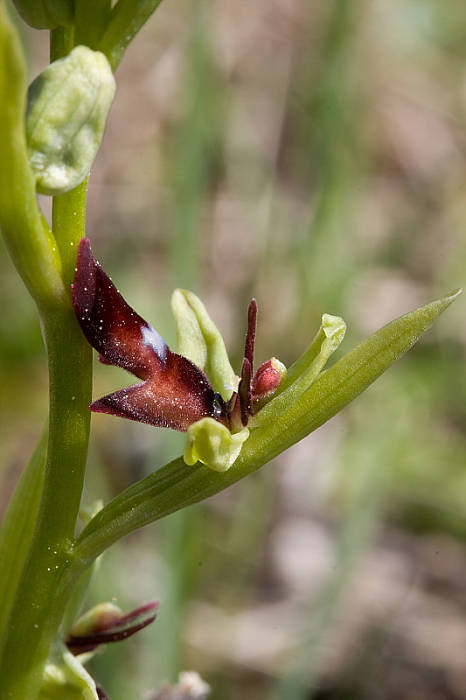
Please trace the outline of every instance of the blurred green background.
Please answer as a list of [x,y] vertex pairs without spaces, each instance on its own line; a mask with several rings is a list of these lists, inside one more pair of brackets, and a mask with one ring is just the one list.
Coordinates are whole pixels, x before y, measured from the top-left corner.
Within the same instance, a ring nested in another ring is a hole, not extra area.
[[[117,73],[118,89],[103,144],[90,179],[88,229],[95,253],[129,302],[173,344],[175,335],[168,305],[172,288],[182,286],[198,292],[224,335],[236,368],[240,362],[249,297],[257,296],[260,311],[256,361],[275,355],[289,365],[313,337],[323,312],[342,315],[350,327],[340,355],[387,321],[464,283],[466,276],[466,14],[463,0],[254,0],[165,0],[127,53]],[[109,648],[92,663],[92,671],[113,700],[150,699],[163,682],[173,682],[181,669],[195,669],[210,683],[214,700],[287,700],[454,700],[466,698],[466,449],[465,300],[460,298],[414,350],[341,414],[253,476],[207,502],[170,517],[125,540],[106,554],[90,588],[89,604],[112,599],[126,610],[154,597],[161,601],[157,622],[127,642]],[[0,243],[0,423],[2,511],[39,432],[47,409],[47,376],[37,314]],[[85,501],[108,498],[181,452],[183,436],[98,414],[93,423]],[[32,79],[47,63],[48,33],[23,30]],[[95,397],[131,382],[121,370],[95,365]]]

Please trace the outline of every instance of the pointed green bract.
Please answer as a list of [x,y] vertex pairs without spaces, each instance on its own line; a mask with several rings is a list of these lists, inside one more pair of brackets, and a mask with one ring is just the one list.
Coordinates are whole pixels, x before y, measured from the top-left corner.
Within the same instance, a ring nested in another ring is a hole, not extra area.
[[215,471],[222,472],[227,471],[234,463],[240,454],[243,444],[249,438],[249,431],[246,427],[236,433],[231,433],[228,428],[211,418],[207,417],[196,422],[188,428],[187,437],[187,442],[184,454],[184,462],[192,467],[198,460]]
[[251,421],[250,427],[259,427],[265,425],[268,421],[276,419],[279,414],[294,402],[315,380],[324,367],[327,361],[340,345],[346,332],[346,324],[341,317],[323,314],[321,327],[309,347],[297,362],[293,364],[280,384],[274,396],[257,414]]
[[178,289],[173,292],[171,303],[173,313],[175,318],[177,333],[177,351],[205,371],[215,391],[221,394],[224,399],[228,400],[237,388],[239,379],[235,374],[231,366],[222,336],[200,300],[193,292]]

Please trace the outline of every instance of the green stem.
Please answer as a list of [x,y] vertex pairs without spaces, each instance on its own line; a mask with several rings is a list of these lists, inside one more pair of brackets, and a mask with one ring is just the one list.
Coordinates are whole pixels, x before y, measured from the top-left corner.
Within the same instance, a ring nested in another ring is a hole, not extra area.
[[[48,450],[43,491],[36,529],[9,619],[9,633],[0,658],[1,699],[20,698],[35,699],[39,690],[43,667],[59,627],[74,579],[71,568],[73,544],[83,485],[90,424],[89,404],[91,399],[92,367],[92,352],[77,323],[69,298],[69,285],[74,273],[77,246],[85,231],[86,182],[79,187],[53,200],[53,229],[62,260],[62,276],[66,291],[66,300],[41,309],[41,319],[48,357],[50,405]],[[58,30],[52,33],[51,54],[56,58],[69,49],[71,34]]]
[[71,550],[82,491],[89,431],[89,415],[88,406],[91,396],[91,350],[83,338],[70,305],[66,310],[58,309],[42,320],[49,359],[50,385],[50,429],[43,495],[36,529],[26,566],[19,584],[16,599],[11,612],[8,638],[0,664],[0,676],[2,680],[1,698],[27,698],[33,700],[39,688],[42,668],[58,629],[68,597],[70,581],[67,577],[72,559]]
[[82,237],[85,236],[85,222],[87,191],[88,179],[86,178],[80,185],[70,192],[54,197],[53,201],[52,222],[52,228],[55,233],[63,267],[62,275],[65,285],[68,290],[73,279],[75,270],[77,250],[77,245]]
[[74,27],[64,27],[60,26],[51,31],[50,52],[50,61],[51,63],[67,55],[73,49],[74,43]]

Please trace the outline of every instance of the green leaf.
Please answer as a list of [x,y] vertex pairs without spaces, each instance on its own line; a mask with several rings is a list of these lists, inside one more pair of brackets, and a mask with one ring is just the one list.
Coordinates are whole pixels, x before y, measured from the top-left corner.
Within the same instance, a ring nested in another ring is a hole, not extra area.
[[258,444],[256,449],[260,449],[261,443],[265,442],[271,458],[315,430],[337,413],[361,393],[398,359],[409,350],[442,312],[458,297],[462,290],[457,290],[449,295],[417,309],[389,323],[360,344],[317,378],[315,382],[301,395],[299,399],[266,428],[254,431],[248,443],[255,437]]
[[45,463],[47,451],[48,430],[46,426],[42,433],[29,463],[24,470],[18,483],[3,520],[0,533],[0,639],[7,622],[10,609],[27,554],[35,526],[41,498]]
[[103,508],[84,530],[77,543],[75,555],[85,566],[113,543],[125,535],[174,511],[200,501],[220,491],[254,471],[322,425],[355,398],[382,374],[390,365],[407,352],[436,319],[457,297],[461,289],[447,296],[398,318],[379,330],[319,376],[299,397],[297,401],[264,427],[252,430],[232,468],[222,473],[217,473],[206,467],[187,469],[181,459],[175,460],[124,491]]

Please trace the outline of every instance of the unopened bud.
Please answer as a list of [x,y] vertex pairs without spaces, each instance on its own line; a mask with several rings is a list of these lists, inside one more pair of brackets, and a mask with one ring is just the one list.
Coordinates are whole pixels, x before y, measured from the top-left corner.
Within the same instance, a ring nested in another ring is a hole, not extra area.
[[277,358],[273,357],[261,365],[257,371],[252,381],[252,391],[253,401],[261,400],[270,396],[275,392],[282,380],[286,375],[287,370],[284,364],[280,362]]
[[110,627],[122,617],[123,613],[119,607],[109,602],[104,602],[95,606],[82,615],[74,624],[70,632],[73,637],[79,637],[94,634]]
[[95,606],[81,617],[73,626],[67,638],[66,643],[70,651],[77,655],[92,651],[102,644],[121,641],[131,636],[155,620],[158,602],[152,601],[135,609],[129,613],[125,614],[116,606],[107,602]]
[[18,12],[26,23],[37,29],[54,29],[58,26],[69,26],[73,24],[74,8],[74,4],[73,0],[13,0],[16,8]]
[[51,64],[36,78],[29,88],[26,130],[30,164],[36,178],[36,187],[39,193],[53,195],[61,194],[77,187],[88,174],[102,138],[107,116],[115,91],[115,82],[111,68],[104,54],[79,45],[67,56]]

